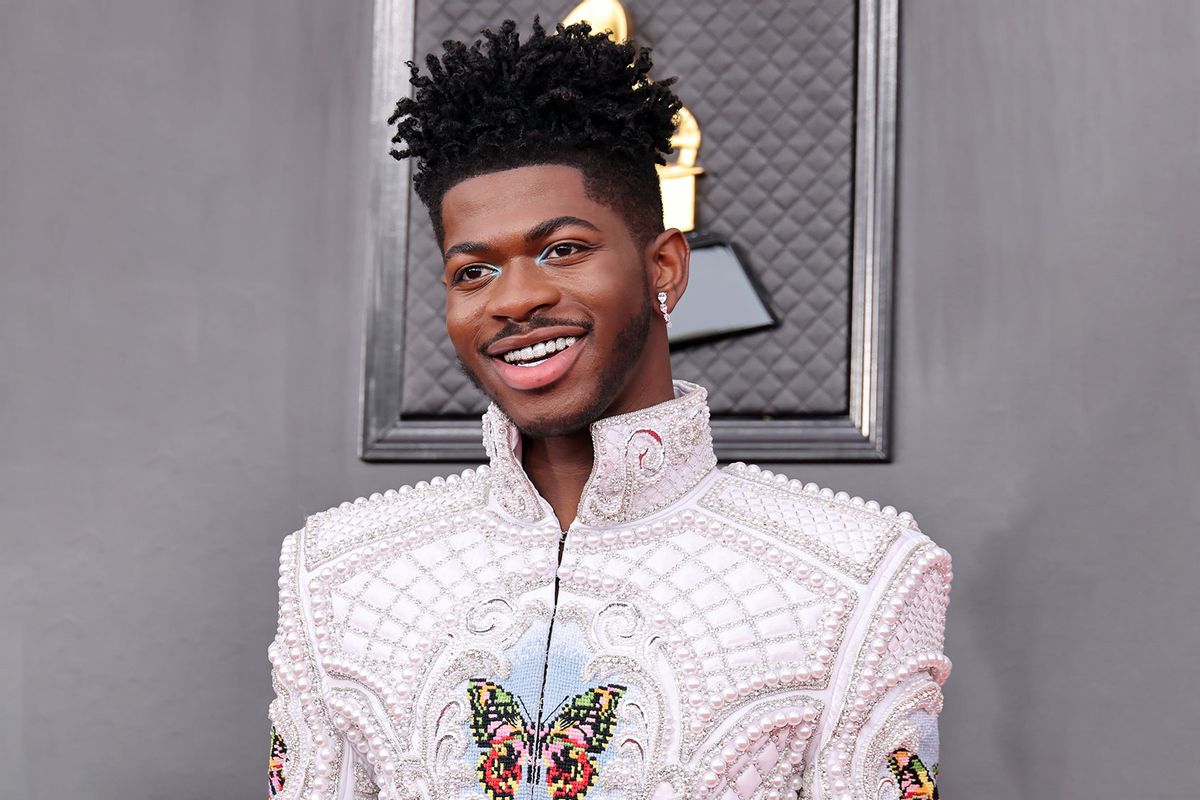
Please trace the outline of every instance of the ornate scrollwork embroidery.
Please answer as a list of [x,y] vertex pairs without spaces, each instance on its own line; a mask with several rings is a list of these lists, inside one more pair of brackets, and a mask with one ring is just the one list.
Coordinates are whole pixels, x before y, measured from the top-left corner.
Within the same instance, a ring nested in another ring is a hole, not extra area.
[[627,646],[634,641],[635,634],[644,629],[644,620],[642,612],[633,604],[621,601],[615,601],[607,604],[596,613],[592,627],[592,632],[601,650],[606,651],[622,645]]
[[491,403],[482,418],[483,441],[490,465],[490,491],[503,509],[514,518],[529,522],[536,522],[545,516],[545,511],[532,484],[522,468],[515,451],[519,444],[519,433],[511,421],[496,404]]
[[649,480],[659,475],[666,461],[666,452],[662,437],[653,428],[643,428],[635,431],[630,435],[626,445],[625,459],[632,465],[637,478],[641,480]]
[[465,618],[465,625],[468,631],[474,634],[481,635],[493,632],[503,627],[510,626],[516,621],[517,615],[516,610],[508,599],[503,597],[490,597],[477,602],[467,610]]
[[586,524],[605,525],[626,523],[656,512],[676,502],[709,475],[715,466],[705,389],[684,381],[674,381],[676,399],[639,411],[598,420],[591,429],[596,466],[582,495],[580,521]]

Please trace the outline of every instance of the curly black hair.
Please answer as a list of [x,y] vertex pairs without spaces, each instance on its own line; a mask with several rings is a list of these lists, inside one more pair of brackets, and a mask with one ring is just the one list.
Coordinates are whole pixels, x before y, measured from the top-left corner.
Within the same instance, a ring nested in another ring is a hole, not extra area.
[[405,148],[391,150],[392,157],[415,159],[414,189],[429,211],[437,237],[442,241],[441,200],[447,190],[463,179],[500,170],[538,164],[565,164],[580,169],[588,195],[621,213],[635,239],[642,244],[663,230],[661,196],[655,165],[665,163],[680,101],[669,88],[675,78],[653,82],[648,78],[652,64],[648,49],[613,41],[604,33],[592,33],[589,24],[558,25],[550,35],[535,17],[530,39],[522,43],[513,20],[505,20],[497,31],[482,30],[485,42],[444,41],[442,57],[426,56],[427,76],[409,61],[414,97],[400,99],[388,121],[398,127],[392,142]]

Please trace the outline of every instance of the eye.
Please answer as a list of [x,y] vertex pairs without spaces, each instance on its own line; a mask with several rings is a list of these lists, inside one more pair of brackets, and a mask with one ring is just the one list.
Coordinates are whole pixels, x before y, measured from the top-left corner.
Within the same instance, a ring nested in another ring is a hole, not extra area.
[[455,272],[452,283],[457,284],[467,282],[474,282],[483,280],[493,276],[499,273],[498,268],[492,265],[477,263],[466,265]]
[[592,248],[577,242],[564,241],[551,244],[544,250],[539,257],[538,261],[555,260],[564,260],[585,253]]

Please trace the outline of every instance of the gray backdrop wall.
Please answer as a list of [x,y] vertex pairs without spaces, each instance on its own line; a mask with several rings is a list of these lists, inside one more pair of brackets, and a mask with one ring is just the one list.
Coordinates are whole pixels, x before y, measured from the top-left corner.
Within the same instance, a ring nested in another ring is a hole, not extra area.
[[[277,546],[308,512],[429,475],[429,465],[363,465],[354,456],[365,288],[363,261],[370,1],[271,0],[206,2],[0,2],[0,464],[0,795],[6,798],[262,798],[270,695],[266,647],[274,632]],[[1200,208],[1200,6],[1191,1],[907,0],[903,12],[894,464],[789,466],[793,475],[907,508],[956,559],[947,648],[955,663],[943,719],[945,798],[1185,798],[1200,787],[1197,590],[1200,555]]]

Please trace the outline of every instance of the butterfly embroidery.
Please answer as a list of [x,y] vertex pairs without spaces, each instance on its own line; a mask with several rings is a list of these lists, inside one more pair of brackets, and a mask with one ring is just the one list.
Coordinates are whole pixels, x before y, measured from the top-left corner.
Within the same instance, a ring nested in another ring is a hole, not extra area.
[[900,800],[938,800],[938,791],[936,785],[937,764],[928,770],[917,754],[902,749],[892,751],[887,760],[888,769],[897,780],[900,790]]
[[520,700],[498,684],[481,678],[474,678],[467,689],[472,712],[470,727],[475,742],[483,751],[477,764],[477,776],[489,800],[512,800],[523,781],[532,788],[544,779],[552,799],[581,800],[595,783],[598,769],[596,759],[606,748],[613,736],[617,704],[626,687],[613,685],[596,687],[563,701],[547,724],[533,726],[521,712]]
[[269,798],[274,798],[282,792],[285,780],[285,763],[287,752],[286,744],[273,725],[270,734],[271,744],[268,762],[268,782]]

